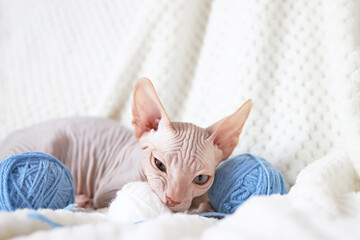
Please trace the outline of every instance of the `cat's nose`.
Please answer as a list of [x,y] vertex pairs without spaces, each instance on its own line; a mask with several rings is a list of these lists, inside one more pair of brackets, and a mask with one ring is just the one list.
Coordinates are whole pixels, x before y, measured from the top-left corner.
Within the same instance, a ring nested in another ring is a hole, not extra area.
[[173,207],[181,203],[179,202],[177,202],[168,197],[166,197],[167,200],[166,205],[169,207]]

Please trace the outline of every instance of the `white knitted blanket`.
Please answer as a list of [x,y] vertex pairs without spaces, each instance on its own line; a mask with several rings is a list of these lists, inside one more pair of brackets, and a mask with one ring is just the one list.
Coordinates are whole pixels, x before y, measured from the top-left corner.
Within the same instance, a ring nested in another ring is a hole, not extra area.
[[205,127],[234,111],[248,98],[253,99],[253,108],[234,154],[247,152],[263,157],[274,164],[284,175],[291,192],[285,196],[257,197],[249,200],[232,216],[220,221],[212,221],[198,217],[179,214],[162,216],[142,224],[132,225],[120,225],[109,222],[100,213],[73,213],[61,211],[45,211],[44,214],[61,223],[76,226],[50,230],[47,225],[27,218],[25,209],[11,214],[0,213],[0,238],[19,236],[28,239],[79,239],[145,238],[164,239],[217,239],[221,238],[250,239],[360,239],[360,199],[360,113],[360,0],[261,0],[255,1],[191,0],[136,0],[75,0],[71,1],[53,0],[0,0],[0,140],[12,131],[52,118],[75,116],[101,116],[117,119],[130,129],[132,88],[136,79],[145,76],[152,80],[171,120],[192,122]]

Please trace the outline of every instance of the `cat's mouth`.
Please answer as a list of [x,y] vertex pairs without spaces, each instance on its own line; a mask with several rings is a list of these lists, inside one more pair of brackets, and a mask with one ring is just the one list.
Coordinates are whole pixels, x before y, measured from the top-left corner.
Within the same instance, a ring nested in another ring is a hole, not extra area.
[[176,204],[174,205],[165,203],[169,208],[171,210],[174,212],[184,212],[188,210],[190,206],[190,204],[186,204],[182,203]]
[[166,198],[166,196],[164,200],[163,196],[161,197],[159,196],[160,199],[163,204],[167,206],[170,210],[174,212],[179,212],[184,211],[186,210],[181,210],[184,208],[178,203],[176,203],[176,204],[172,202],[169,202]]
[[166,199],[160,198],[163,204],[165,204],[168,208],[174,212],[182,212],[187,210],[183,203],[181,202],[177,202],[168,197],[165,196],[165,198]]

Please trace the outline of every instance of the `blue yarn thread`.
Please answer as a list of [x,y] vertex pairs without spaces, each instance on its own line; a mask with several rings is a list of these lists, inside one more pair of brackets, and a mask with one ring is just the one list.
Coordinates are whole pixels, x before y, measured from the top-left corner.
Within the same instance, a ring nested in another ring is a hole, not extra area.
[[[27,216],[31,218],[34,218],[39,220],[47,224],[51,227],[54,228],[65,227],[65,225],[60,224],[53,221],[41,214],[37,212],[29,212]],[[69,205],[62,210],[71,211],[76,211],[80,209],[77,204],[71,204]]]
[[223,218],[227,216],[227,214],[216,212],[208,212],[204,213],[198,214],[198,216],[205,217],[213,217],[222,219]]
[[39,220],[47,224],[51,227],[53,228],[57,228],[64,227],[64,225],[59,224],[53,221],[39,213],[35,212],[30,212],[29,214],[28,212],[28,217],[34,218]]
[[4,160],[0,164],[0,210],[9,211],[13,211],[19,208],[27,208],[36,209],[43,208],[58,209],[66,207],[70,204],[74,203],[75,197],[74,185],[72,176],[69,170],[61,162],[51,155],[39,152],[29,152],[11,156]]
[[82,209],[84,208],[80,208],[79,209],[78,204],[71,204],[62,209],[69,211],[77,211]]
[[262,158],[256,157],[250,154],[242,154],[224,161],[216,170],[213,184],[208,193],[211,204],[217,212],[228,214],[235,212],[238,207],[249,198],[256,195],[286,194],[286,186],[282,175],[273,165]]

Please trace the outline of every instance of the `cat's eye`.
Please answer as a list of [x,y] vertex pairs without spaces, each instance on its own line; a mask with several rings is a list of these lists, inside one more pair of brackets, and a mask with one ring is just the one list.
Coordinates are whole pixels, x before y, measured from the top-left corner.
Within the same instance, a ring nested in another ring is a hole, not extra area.
[[166,167],[161,161],[156,158],[155,157],[155,163],[156,165],[162,172],[166,172]]
[[199,175],[195,177],[193,181],[193,183],[200,185],[202,185],[206,183],[208,181],[209,177],[208,175]]

